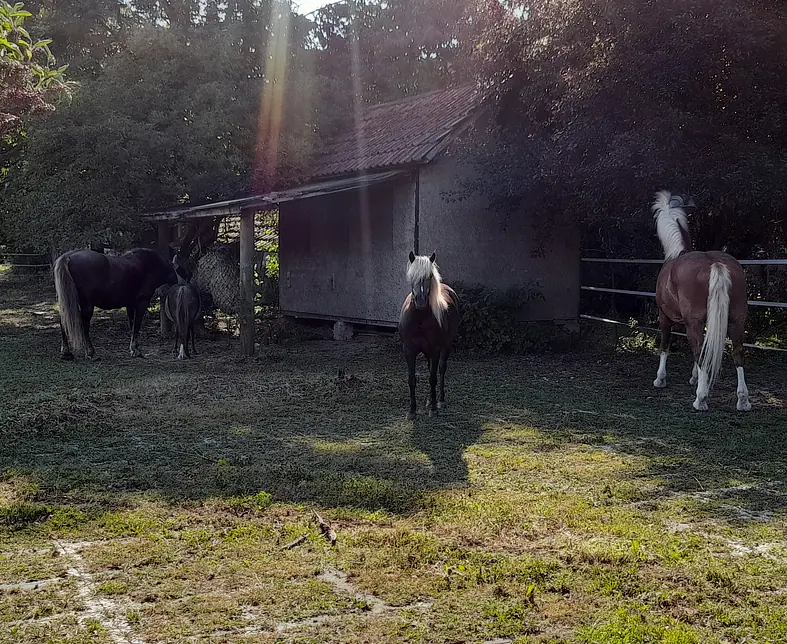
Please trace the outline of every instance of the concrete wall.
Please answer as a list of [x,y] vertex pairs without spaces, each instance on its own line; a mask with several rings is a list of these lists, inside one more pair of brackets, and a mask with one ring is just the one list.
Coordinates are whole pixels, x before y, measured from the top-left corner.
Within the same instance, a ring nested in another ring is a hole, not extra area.
[[[531,320],[575,320],[578,315],[580,276],[580,233],[577,226],[554,221],[549,235],[541,233],[526,208],[516,214],[504,215],[488,209],[486,200],[482,195],[451,203],[446,202],[441,192],[458,189],[457,177],[471,177],[474,169],[448,154],[420,170],[420,204],[419,249],[422,255],[437,250],[437,262],[446,283],[457,282],[500,288],[527,284],[532,280],[540,281],[546,301],[533,301],[524,318]],[[534,254],[541,239],[545,239],[542,258]]]
[[[280,299],[282,310],[289,314],[395,325],[408,287],[405,278],[408,253],[415,247],[415,179],[372,187],[362,192],[348,192],[282,204],[280,208]],[[449,154],[420,169],[419,253],[428,254],[436,250],[438,263],[446,283],[480,284],[498,288],[539,283],[546,300],[533,302],[523,316],[529,320],[574,321],[578,315],[580,275],[580,232],[575,225],[554,222],[546,237],[525,207],[521,212],[505,215],[489,210],[483,195],[452,203],[446,202],[443,192],[458,189],[458,176],[472,176],[473,169]],[[544,239],[542,257],[535,252]]]
[[387,324],[398,322],[400,308],[407,291],[404,275],[408,254],[413,247],[415,199],[415,180],[404,180],[396,183],[373,186],[367,190],[341,193],[281,204],[280,211],[280,302],[283,311],[290,314]]

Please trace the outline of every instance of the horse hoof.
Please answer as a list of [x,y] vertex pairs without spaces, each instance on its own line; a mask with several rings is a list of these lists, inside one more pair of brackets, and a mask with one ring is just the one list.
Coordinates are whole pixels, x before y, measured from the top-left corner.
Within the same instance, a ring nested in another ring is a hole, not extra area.
[[61,360],[68,361],[73,361],[74,357],[72,353],[64,353],[60,355]]
[[417,413],[412,411],[407,413],[407,420],[409,421],[413,421],[417,419]]
[[737,410],[745,412],[751,411],[752,406],[749,400],[743,399],[739,399],[736,406]]
[[701,401],[695,400],[693,404],[693,408],[698,411],[707,411],[708,409],[708,405],[706,401]]
[[653,383],[653,386],[657,388],[665,388],[666,386],[666,379],[661,379],[657,378]]
[[433,418],[438,417],[439,414],[438,409],[430,409],[428,413],[429,418]]
[[99,356],[91,356],[90,359],[93,362],[101,362],[102,358]]
[[439,402],[438,401],[437,408],[440,409],[445,409],[446,407],[446,403],[443,401]]

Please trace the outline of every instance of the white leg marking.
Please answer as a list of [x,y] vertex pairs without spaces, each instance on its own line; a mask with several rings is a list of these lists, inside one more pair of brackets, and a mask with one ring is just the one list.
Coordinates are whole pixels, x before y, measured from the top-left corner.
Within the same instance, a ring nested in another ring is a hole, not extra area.
[[657,373],[657,376],[653,383],[654,387],[661,388],[666,387],[666,377],[667,373],[666,368],[667,359],[669,354],[668,352],[661,352],[660,357],[660,361]]
[[708,408],[708,396],[709,392],[708,381],[708,376],[705,370],[698,368],[698,384],[696,392],[696,398],[693,404],[694,408],[699,411],[706,411]]
[[186,358],[186,352],[185,354],[184,344],[181,342],[179,346],[179,352],[177,358],[178,360],[182,360]]
[[696,362],[695,362],[692,369],[692,374],[690,379],[689,382],[690,385],[696,385],[698,381],[698,366]]
[[749,394],[744,375],[744,368],[738,365],[737,370],[738,383],[737,388],[737,411],[750,411],[752,407],[749,398]]

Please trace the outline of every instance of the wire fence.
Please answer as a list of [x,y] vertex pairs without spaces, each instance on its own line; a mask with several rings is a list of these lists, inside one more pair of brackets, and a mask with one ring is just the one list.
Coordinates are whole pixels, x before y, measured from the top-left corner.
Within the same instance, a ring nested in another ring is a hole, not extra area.
[[[15,253],[0,251],[0,265],[7,265],[16,268],[51,268],[51,263],[45,253]],[[31,258],[20,262],[15,258]]]
[[[656,292],[583,285],[579,289],[589,292],[596,292],[655,298]],[[663,260],[655,259],[592,258],[584,256],[580,261],[589,263],[626,264],[663,264]],[[787,266],[787,259],[767,259],[763,260],[738,260],[742,266]],[[748,300],[749,306],[762,307],[778,309],[787,309],[787,302],[756,300]],[[630,323],[622,321],[583,313],[580,318],[602,323],[630,327]],[[781,352],[787,353],[787,349],[746,343],[743,346],[757,349]],[[652,327],[639,325],[637,329],[657,332],[659,330]],[[686,336],[682,332],[675,335]]]

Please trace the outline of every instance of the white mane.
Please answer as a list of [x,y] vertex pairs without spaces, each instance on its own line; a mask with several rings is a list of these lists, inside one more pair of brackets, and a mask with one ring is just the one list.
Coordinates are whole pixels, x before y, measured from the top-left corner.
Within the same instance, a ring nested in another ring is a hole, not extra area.
[[407,277],[408,281],[412,287],[421,282],[427,279],[431,276],[432,280],[432,285],[429,296],[429,305],[432,312],[441,327],[443,323],[444,314],[450,303],[449,297],[442,284],[442,279],[437,266],[428,256],[422,255],[417,255],[414,260],[409,265],[407,271]]
[[663,247],[665,261],[670,261],[678,257],[680,253],[687,250],[684,236],[684,232],[688,233],[688,222],[685,210],[681,207],[676,207],[671,205],[673,198],[669,191],[664,190],[656,193],[652,209],[655,213],[657,234]]

